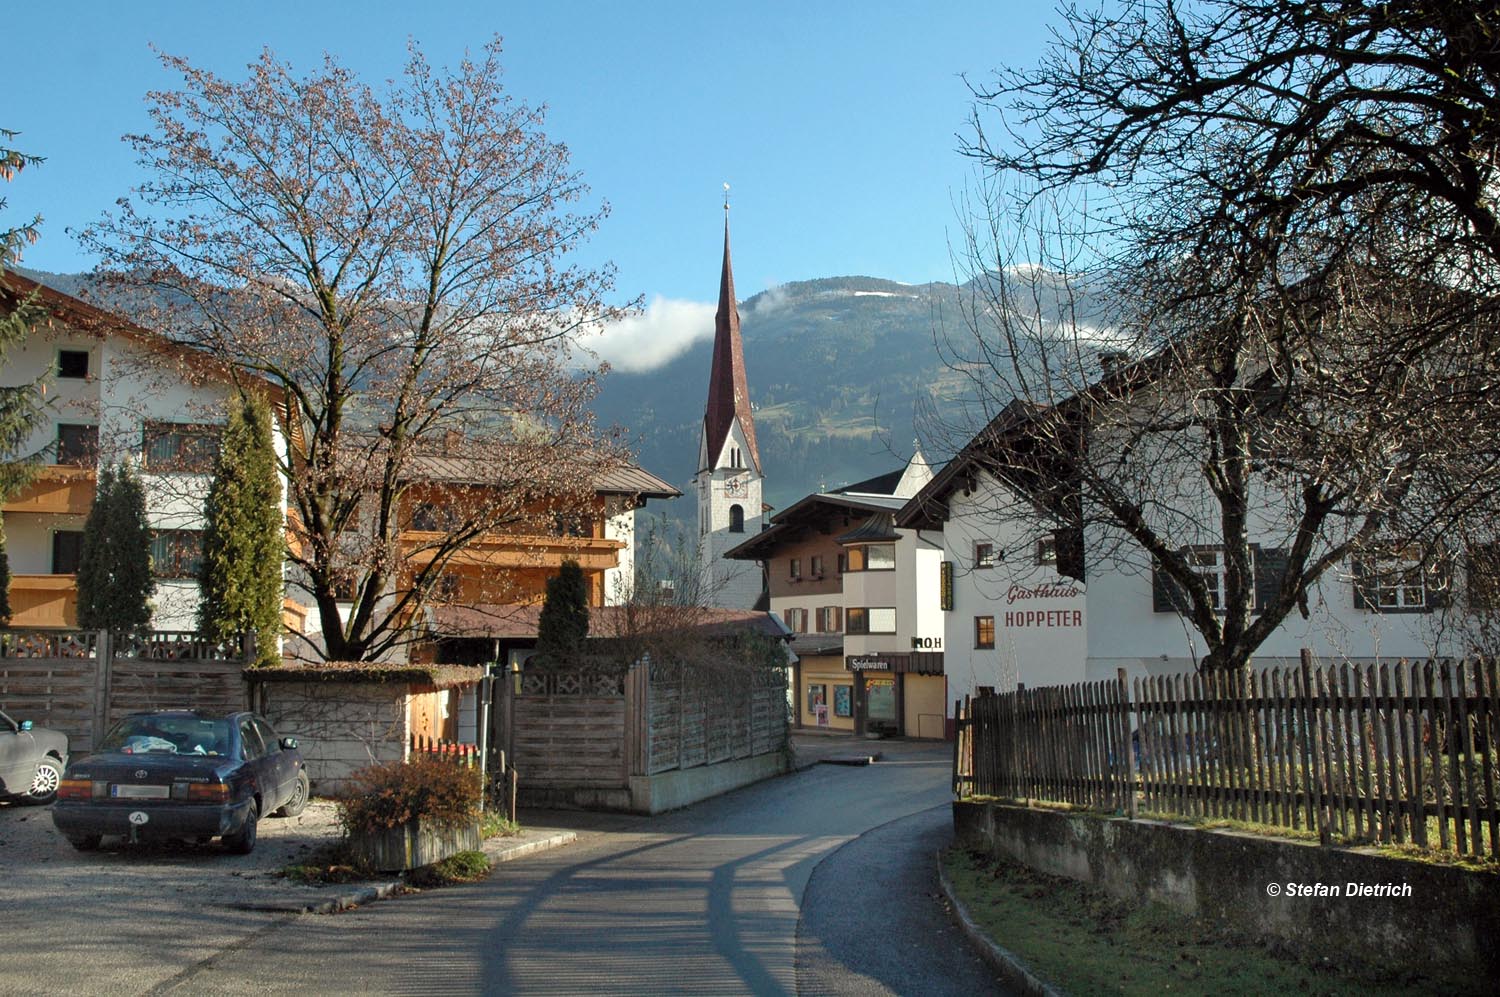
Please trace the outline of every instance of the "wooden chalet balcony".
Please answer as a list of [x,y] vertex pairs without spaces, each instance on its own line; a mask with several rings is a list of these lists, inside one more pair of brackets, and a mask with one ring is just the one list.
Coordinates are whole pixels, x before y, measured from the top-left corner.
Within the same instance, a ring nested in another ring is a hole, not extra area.
[[[448,563],[455,566],[474,566],[500,568],[556,568],[567,560],[575,560],[583,570],[607,570],[618,566],[618,553],[627,546],[624,541],[599,538],[513,535],[493,535],[472,543],[452,557]],[[401,536],[407,559],[411,564],[420,565],[432,561],[432,552],[429,548],[439,543],[444,535],[438,532],[404,531]]]
[[77,588],[75,575],[35,575],[17,574],[11,576],[9,595],[12,611],[10,626],[17,628],[48,628],[75,627],[77,623]]
[[37,476],[32,482],[2,506],[5,513],[36,513],[78,515],[88,515],[95,493],[97,475],[95,468],[66,465],[48,465],[39,469]]

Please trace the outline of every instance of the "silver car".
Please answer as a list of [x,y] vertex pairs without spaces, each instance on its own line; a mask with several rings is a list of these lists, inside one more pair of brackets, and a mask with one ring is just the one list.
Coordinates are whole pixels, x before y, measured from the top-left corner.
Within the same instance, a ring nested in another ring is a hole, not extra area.
[[34,727],[30,721],[18,722],[0,711],[0,797],[16,798],[23,802],[41,805],[51,803],[56,797],[61,777],[68,761],[68,740],[66,735],[57,731]]

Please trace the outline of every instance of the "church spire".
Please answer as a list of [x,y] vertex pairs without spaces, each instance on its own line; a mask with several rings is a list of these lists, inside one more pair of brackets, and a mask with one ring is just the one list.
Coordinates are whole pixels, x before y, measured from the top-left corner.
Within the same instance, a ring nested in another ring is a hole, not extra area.
[[726,192],[724,246],[718,307],[715,318],[715,338],[704,426],[708,467],[713,467],[736,420],[740,423],[747,445],[749,466],[759,474],[761,467],[746,378],[739,316],[737,311],[731,263],[727,196]]

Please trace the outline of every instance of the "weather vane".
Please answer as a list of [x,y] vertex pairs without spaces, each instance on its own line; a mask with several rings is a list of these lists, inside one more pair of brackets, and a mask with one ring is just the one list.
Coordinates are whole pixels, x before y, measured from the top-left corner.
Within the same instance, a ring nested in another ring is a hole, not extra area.
[[727,214],[729,208],[729,197],[730,185],[727,181],[723,183],[724,197],[724,208]]

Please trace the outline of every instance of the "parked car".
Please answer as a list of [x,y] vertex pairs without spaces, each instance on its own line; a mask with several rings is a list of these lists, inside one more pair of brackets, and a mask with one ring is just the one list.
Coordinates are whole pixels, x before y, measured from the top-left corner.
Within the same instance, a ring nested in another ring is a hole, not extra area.
[[0,711],[0,797],[14,798],[26,803],[42,805],[52,802],[56,795],[61,777],[68,761],[68,738],[63,732],[33,726],[31,721],[17,721]]
[[74,762],[63,775],[53,810],[54,825],[80,850],[96,849],[104,835],[121,835],[133,841],[150,838],[189,838],[204,842],[218,836],[229,851],[246,854],[255,848],[259,818],[271,812],[293,817],[306,807],[310,783],[295,739],[278,737],[266,719],[250,712],[216,715],[182,710],[130,715],[115,725],[101,741],[98,751]]

